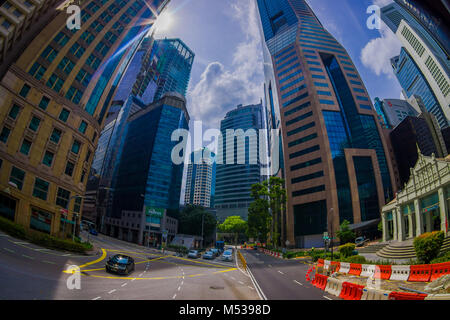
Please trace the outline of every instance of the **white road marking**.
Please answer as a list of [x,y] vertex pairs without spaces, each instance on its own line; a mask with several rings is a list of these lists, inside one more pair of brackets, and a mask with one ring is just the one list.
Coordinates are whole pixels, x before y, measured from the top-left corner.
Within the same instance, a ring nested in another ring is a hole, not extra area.
[[91,300],[97,300],[101,298],[100,296],[98,297],[97,297]]
[[296,280],[294,280],[294,282],[302,286],[304,285]]
[[322,296],[325,298],[329,300],[334,300],[326,296]]
[[50,264],[56,264],[56,263],[49,261],[43,260],[42,262]]
[[24,255],[22,254],[23,257],[34,260],[34,258],[30,256],[26,255]]
[[253,287],[249,286],[247,287],[253,290],[255,290]]
[[179,286],[178,289],[179,292],[181,290],[181,286]]
[[184,283],[184,281],[182,281],[181,284],[182,286]]
[[231,279],[236,280],[235,278],[231,276]]
[[271,264],[267,265],[271,268],[272,268],[272,265]]
[[241,281],[237,281],[242,285],[243,285],[245,284]]
[[279,273],[284,275],[284,273],[278,270],[278,274]]
[[5,248],[3,249],[9,252],[14,253],[15,251],[8,248]]
[[129,283],[125,283],[120,286],[123,287],[127,285]]
[[135,278],[134,278],[130,281],[135,281],[137,279]]
[[111,294],[115,292],[117,290],[115,289],[112,290],[107,293],[110,294]]
[[14,242],[12,243],[19,244],[30,244],[27,242]]
[[173,294],[175,295],[171,298],[174,299],[176,298],[177,294]]

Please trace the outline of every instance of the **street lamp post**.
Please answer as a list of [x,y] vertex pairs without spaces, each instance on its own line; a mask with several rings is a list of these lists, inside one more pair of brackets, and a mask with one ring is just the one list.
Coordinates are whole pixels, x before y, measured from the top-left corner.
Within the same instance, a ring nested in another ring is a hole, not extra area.
[[202,249],[204,246],[204,211],[202,214]]
[[[72,240],[75,241],[75,236],[76,226],[79,214],[74,212],[75,218],[73,228],[72,236]],[[69,205],[71,200],[77,198],[81,198],[81,199],[85,198],[83,196],[75,195],[71,197],[70,197],[67,203],[66,208],[68,214],[69,209]]]

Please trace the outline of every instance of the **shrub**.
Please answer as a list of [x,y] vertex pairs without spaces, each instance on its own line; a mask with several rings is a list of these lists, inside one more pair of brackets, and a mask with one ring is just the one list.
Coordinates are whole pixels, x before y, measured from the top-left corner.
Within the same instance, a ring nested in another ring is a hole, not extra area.
[[444,239],[444,231],[438,231],[440,232],[425,233],[419,236],[414,239],[414,246],[417,258],[422,263],[427,264],[438,256]]
[[340,230],[338,232],[337,230],[337,235],[339,238],[341,243],[345,243],[354,242],[355,238],[356,237],[354,232],[349,228],[350,222],[346,220],[344,220],[340,226]]
[[187,254],[189,250],[188,249],[187,247],[180,245],[176,245],[170,244],[166,247],[169,249],[175,250],[176,252],[180,252],[184,254]]
[[0,230],[1,230],[14,237],[20,238],[23,239],[26,237],[26,231],[24,227],[13,222],[3,217],[0,217]]
[[347,258],[341,259],[341,261],[351,263],[364,264],[368,263],[367,262],[364,256],[356,255],[348,257]]
[[450,262],[450,251],[444,254],[439,256],[439,257],[432,260],[431,261],[430,263],[435,264],[435,263],[439,263]]
[[356,247],[355,244],[351,243],[346,243],[348,244],[341,245],[339,248],[339,253],[345,258],[351,256]]

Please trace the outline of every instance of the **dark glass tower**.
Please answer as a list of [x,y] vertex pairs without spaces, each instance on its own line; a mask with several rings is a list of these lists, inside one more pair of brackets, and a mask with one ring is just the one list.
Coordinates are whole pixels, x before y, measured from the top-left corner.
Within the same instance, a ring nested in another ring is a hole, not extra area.
[[[277,174],[285,178],[288,195],[288,205],[282,233],[282,244],[286,240],[298,247],[323,246],[322,232],[336,230],[345,218],[358,229],[364,221],[375,226],[380,216],[380,210],[386,199],[393,196],[392,166],[386,155],[387,148],[374,110],[366,89],[348,53],[324,27],[304,0],[256,0],[261,20],[261,31],[264,42],[266,108],[268,125],[281,130],[284,169]],[[273,144],[274,138],[269,136],[269,141]]]

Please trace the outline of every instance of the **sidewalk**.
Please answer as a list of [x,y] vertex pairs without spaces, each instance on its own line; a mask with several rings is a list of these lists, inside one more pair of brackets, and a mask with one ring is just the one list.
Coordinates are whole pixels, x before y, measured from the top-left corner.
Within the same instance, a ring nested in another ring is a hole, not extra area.
[[373,253],[359,253],[359,255],[364,257],[368,260],[375,262],[388,260],[395,263],[396,264],[409,264],[409,263],[411,259],[389,259],[380,257]]

